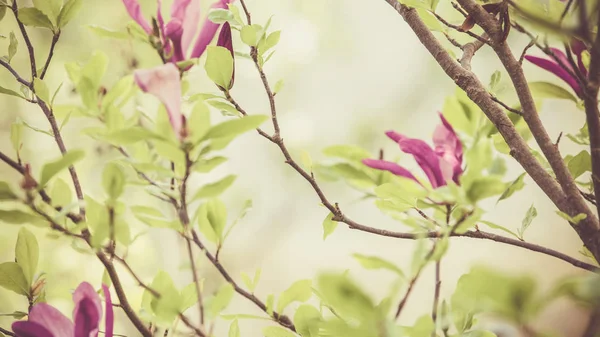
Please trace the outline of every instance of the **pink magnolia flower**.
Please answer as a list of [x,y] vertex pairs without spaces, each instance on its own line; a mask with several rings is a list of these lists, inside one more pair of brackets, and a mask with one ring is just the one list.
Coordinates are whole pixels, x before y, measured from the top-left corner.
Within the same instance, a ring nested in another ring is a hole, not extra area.
[[184,135],[184,117],[181,111],[181,91],[180,74],[178,69],[172,62],[149,69],[135,70],[134,75],[135,81],[142,91],[149,93],[155,96],[165,105],[171,125],[174,131],[181,139]]
[[[214,23],[206,17],[198,34],[198,23],[200,20],[200,4],[199,0],[174,0],[171,9],[171,20],[165,24],[161,11],[162,7],[162,0],[157,0],[158,6],[156,20],[159,32],[155,32],[144,16],[142,14],[138,0],[122,0],[131,18],[149,35],[154,36],[158,34],[165,54],[169,62],[177,62],[192,58],[197,58],[201,56],[216,34],[219,24]],[[232,0],[219,0],[210,7],[215,8],[226,9]],[[196,40],[192,48],[192,42],[196,36]]]
[[[578,97],[582,97],[583,93],[576,78],[571,74],[575,72],[569,61],[567,56],[563,51],[556,48],[550,48],[555,57],[560,61],[560,63],[554,59],[547,59],[529,55],[525,55],[525,59],[539,67],[548,71],[559,77],[571,87]],[[577,67],[583,76],[587,76],[587,70],[583,62],[582,53],[587,49],[581,41],[575,40],[571,44],[570,48],[577,58]],[[570,69],[570,73],[561,66],[561,62],[569,71]]]
[[[458,184],[463,171],[462,167],[463,151],[462,145],[454,130],[441,113],[439,113],[442,123],[437,127],[433,136],[434,150],[422,140],[410,138],[393,131],[386,132],[386,135],[397,143],[402,151],[413,155],[416,161],[423,171],[429,180],[433,188],[444,186],[451,180]],[[415,176],[408,170],[395,163],[383,160],[366,159],[362,162],[371,168],[388,171],[395,175],[405,177],[413,180],[419,182]]]
[[[27,321],[18,321],[12,324],[12,329],[17,337],[97,337],[102,316],[102,310],[101,301],[94,289],[89,283],[83,282],[78,286],[73,295],[73,299],[75,306],[73,313],[73,323],[57,309],[45,303],[38,303],[32,308]],[[112,305],[109,289],[104,285],[102,286],[106,301],[105,336],[108,337],[113,337],[113,327],[114,321]]]

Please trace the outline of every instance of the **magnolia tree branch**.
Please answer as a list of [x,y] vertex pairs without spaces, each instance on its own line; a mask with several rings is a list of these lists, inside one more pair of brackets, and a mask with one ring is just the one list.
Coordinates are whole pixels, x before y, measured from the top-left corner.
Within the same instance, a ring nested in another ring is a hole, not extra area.
[[[560,210],[572,216],[582,213],[589,214],[587,219],[580,223],[582,228],[596,228],[598,219],[589,211],[577,189],[576,196],[571,197],[572,187],[570,183],[573,179],[569,174],[555,146],[549,138],[537,116],[531,116],[531,112],[535,107],[530,100],[531,96],[522,74],[510,74],[515,83],[524,107],[528,109],[527,120],[545,154],[549,156],[560,179],[562,186],[548,173],[532,154],[529,147],[517,131],[502,109],[490,96],[475,74],[463,68],[452,59],[432,33],[420,18],[416,10],[407,7],[394,0],[386,0],[405,20],[422,43],[449,77],[453,79],[458,86],[463,89],[471,100],[478,105],[498,130],[510,148],[510,153],[520,164],[556,206]],[[493,41],[500,41],[502,33],[496,24],[491,24],[488,19],[494,19],[485,10],[468,0],[459,0],[461,4],[466,11],[472,14],[476,22],[482,22],[482,26]],[[580,237],[596,258],[600,260],[600,244],[596,243],[589,231],[576,228]],[[502,55],[504,64],[511,71],[515,66],[521,67],[504,44],[493,43],[493,48]]]
[[[581,213],[586,214],[586,218],[577,225],[571,224],[586,246],[599,261],[600,259],[600,225],[597,217],[590,209],[583,198],[558,149],[548,134],[540,118],[520,62],[514,56],[508,44],[502,37],[500,23],[482,7],[472,0],[458,0],[459,4],[473,17],[476,23],[482,27],[491,38],[490,44],[505,68],[511,79],[523,111],[523,117],[536,141],[553,170],[566,198],[565,206],[560,210],[573,217]],[[597,103],[589,104],[596,106],[597,112]]]
[[59,30],[58,32],[54,34],[52,39],[51,44],[47,58],[41,73],[40,75],[40,79],[44,78],[49,67],[51,61],[54,55],[54,51],[60,37],[61,33]]
[[[585,109],[590,141],[590,150],[592,161],[592,178],[595,196],[595,200],[600,200],[600,112],[598,108],[598,97],[600,85],[600,34],[596,34],[596,39],[592,47],[587,85],[585,86],[584,95]],[[598,214],[600,214],[600,205],[596,204]],[[600,9],[599,12],[598,10],[600,20]]]
[[15,337],[16,337],[16,334],[8,330],[1,327],[0,328],[0,333],[2,333],[8,336]]
[[33,78],[37,77],[37,70],[35,56],[34,48],[29,37],[26,29],[24,25],[18,17],[18,13],[19,9],[18,8],[17,2],[16,0],[12,2],[11,10],[12,9],[15,19],[18,25],[27,48],[29,54],[31,74],[32,82]]

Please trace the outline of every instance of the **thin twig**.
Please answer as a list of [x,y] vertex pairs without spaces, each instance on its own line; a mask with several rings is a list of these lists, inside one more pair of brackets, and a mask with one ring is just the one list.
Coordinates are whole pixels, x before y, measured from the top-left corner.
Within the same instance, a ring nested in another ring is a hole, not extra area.
[[0,328],[0,332],[8,336],[15,337],[16,337],[16,334],[12,332],[1,327]]
[[[37,77],[37,70],[34,49],[26,29],[24,25],[18,17],[18,8],[17,1],[13,1],[12,6],[12,10],[26,45],[29,54],[31,74],[32,82],[33,78]],[[30,83],[29,87],[32,87]]]
[[[440,261],[436,261],[435,266],[435,275],[434,294],[434,298],[432,308],[432,312],[431,316],[435,326],[435,324],[436,324],[438,312],[440,295],[441,291],[441,259]],[[431,335],[435,337],[435,333]]]
[[[462,67],[468,70],[471,70],[471,61],[475,54],[485,43],[480,40],[476,40],[478,41],[470,42],[463,46],[462,51],[463,49],[463,54],[460,60],[460,63]],[[485,32],[481,37],[481,38],[485,39],[489,38]]]
[[[254,295],[241,288],[230,275],[224,267],[208,250],[200,240],[196,232],[192,230],[192,239],[201,251],[202,250],[208,259],[219,272],[226,281],[233,286],[234,290],[239,294],[252,302],[264,312],[269,314],[266,304],[259,299]],[[295,332],[296,330],[294,325],[289,317],[273,310],[272,316],[275,321],[283,327]]]
[[442,17],[433,11],[432,13],[440,22],[448,27],[453,29],[461,33],[467,34],[468,35],[474,38],[484,44],[488,44],[489,43],[488,39],[482,37],[476,34],[469,31],[463,29],[459,26],[452,24],[447,21]]
[[504,108],[509,111],[514,113],[520,116],[523,116],[523,112],[520,110],[512,108],[503,102],[501,101],[496,97],[490,94],[491,95],[491,99],[502,106]]
[[60,37],[61,33],[60,29],[58,32],[54,34],[51,43],[48,55],[40,76],[40,80],[44,78],[49,67],[49,66],[54,54],[55,47]]

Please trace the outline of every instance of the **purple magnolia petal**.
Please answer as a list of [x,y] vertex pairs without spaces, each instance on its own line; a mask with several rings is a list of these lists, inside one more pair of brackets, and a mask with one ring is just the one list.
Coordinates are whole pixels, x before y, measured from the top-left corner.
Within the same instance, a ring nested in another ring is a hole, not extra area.
[[50,331],[40,324],[28,321],[18,321],[13,323],[11,328],[17,337],[59,337],[52,334]]
[[[440,163],[443,175],[446,180],[451,179],[457,183],[460,176],[463,172],[462,168],[463,150],[461,142],[452,126],[448,122],[443,115],[439,113],[442,123],[441,125],[438,125],[433,135],[433,142],[435,146],[435,153],[444,160],[444,163]],[[451,169],[448,174],[447,163]]]
[[407,138],[407,137],[398,133],[394,131],[387,131],[385,134],[391,139],[395,142],[397,143],[402,139]]
[[186,59],[182,47],[182,42],[183,28],[180,22],[175,20],[171,21],[166,25],[165,32],[166,37],[172,42],[173,53],[170,59],[170,61],[174,62],[178,62]]
[[102,287],[105,299],[105,337],[113,337],[114,321],[114,314],[112,304],[110,291],[107,286],[103,284]]
[[565,66],[571,71],[573,71],[573,69],[566,54],[561,50],[556,48],[550,48],[554,57],[560,61],[556,63],[560,66],[561,64]]
[[171,9],[171,21],[178,21],[181,25],[183,30],[180,45],[183,54],[186,55],[193,39],[196,35],[198,28],[198,24],[200,17],[200,1],[196,0],[175,0]]
[[176,66],[172,63],[168,63],[151,69],[137,70],[133,73],[137,84],[142,90],[155,96],[165,105],[168,114],[169,120],[175,133],[180,137],[183,124],[183,117],[181,113],[181,86],[179,72]]
[[74,324],[74,337],[95,337],[98,335],[100,322],[102,315],[102,307],[100,298],[92,286],[86,282],[82,282],[75,291],[73,295],[73,299],[75,306],[73,314]]
[[74,337],[73,329],[74,327],[71,321],[57,309],[45,303],[37,303],[32,309],[29,315],[28,320],[43,327],[50,332],[51,336],[58,337]]
[[446,184],[444,177],[440,168],[440,160],[438,156],[428,144],[421,140],[417,139],[406,138],[399,141],[398,143],[402,151],[413,155],[415,159],[430,181],[433,188],[437,188]]
[[164,19],[162,13],[162,0],[157,0],[157,22],[160,34],[161,41],[163,46],[163,50],[165,54],[166,55],[170,55],[172,51],[171,42],[167,39],[165,29],[165,24]]
[[[203,54],[207,47],[213,39],[218,29],[219,24],[214,23],[207,18],[206,18],[203,24],[198,37],[193,48],[190,58],[198,58]],[[211,9],[226,9],[231,0],[219,0],[211,6]]]
[[[235,58],[233,48],[232,42],[232,38],[230,24],[227,22],[225,22],[222,27],[217,42],[217,46],[223,47],[229,50],[233,59]],[[232,75],[229,87],[230,90],[233,86],[235,77],[235,65],[234,63]]]
[[149,35],[153,35],[153,31],[150,25],[147,20],[143,17],[140,6],[137,0],[122,0],[131,18],[140,25],[143,30]]
[[383,160],[367,159],[363,159],[362,163],[371,168],[375,169],[388,171],[397,176],[400,176],[414,180],[420,184],[420,183],[416,178],[411,172],[395,163]]
[[575,78],[574,78],[565,70],[556,63],[552,61],[546,59],[528,55],[524,57],[530,62],[554,74],[560,78],[568,84],[574,90],[577,95],[581,97],[581,91],[580,87]]

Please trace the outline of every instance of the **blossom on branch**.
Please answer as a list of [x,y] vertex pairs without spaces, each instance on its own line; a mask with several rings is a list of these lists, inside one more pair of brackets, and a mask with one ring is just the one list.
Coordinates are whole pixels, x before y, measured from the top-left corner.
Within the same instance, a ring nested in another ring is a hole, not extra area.
[[[433,142],[436,147],[432,149],[427,143],[419,139],[410,138],[393,131],[386,132],[386,135],[397,143],[402,151],[412,155],[429,180],[433,188],[436,188],[447,185],[447,181],[453,181],[458,184],[459,179],[463,172],[462,166],[463,154],[463,147],[455,131],[440,112],[442,124],[437,126],[433,136]],[[405,177],[420,183],[416,177],[409,171],[403,167],[395,163],[383,160],[366,159],[362,162],[371,168],[388,171],[395,175]]]
[[[578,97],[583,97],[583,93],[579,83],[575,75],[576,71],[572,66],[567,56],[563,51],[556,48],[550,48],[555,58],[551,59],[542,58],[526,54],[525,59],[539,67],[548,71],[559,77],[571,87]],[[583,62],[583,53],[586,49],[585,45],[580,41],[576,40],[571,44],[570,49],[577,58],[577,70],[579,70],[584,77],[587,76],[587,70]]]
[[[73,313],[73,323],[57,309],[45,303],[39,303],[33,306],[27,321],[18,321],[12,324],[12,329],[17,337],[97,337],[99,332],[100,324],[102,317],[102,310],[101,299],[89,283],[83,282],[78,286],[73,295],[73,299],[75,306]],[[107,337],[113,337],[113,327],[114,321],[112,304],[109,291],[106,285],[102,286],[106,302],[105,305],[105,331],[104,335]]]
[[180,74],[178,69],[172,62],[149,69],[135,70],[134,75],[135,81],[142,91],[152,94],[162,102],[166,109],[170,123],[175,133],[180,139],[184,138],[184,117],[181,111],[181,91]]
[[[166,60],[174,63],[201,56],[210,42],[212,41],[218,29],[219,25],[207,19],[206,17],[198,33],[198,24],[200,17],[200,4],[199,0],[174,0],[171,9],[171,20],[166,24],[161,13],[162,4],[162,0],[157,0],[158,6],[156,18],[157,32],[142,15],[138,0],[122,0],[130,16],[148,35],[158,37],[160,41],[163,54]],[[216,9],[226,9],[232,0],[219,0],[210,7]],[[195,37],[195,41],[192,48],[192,43]]]

